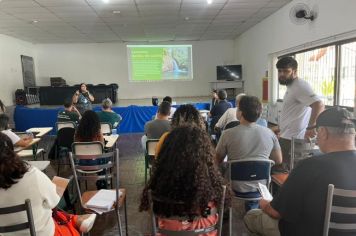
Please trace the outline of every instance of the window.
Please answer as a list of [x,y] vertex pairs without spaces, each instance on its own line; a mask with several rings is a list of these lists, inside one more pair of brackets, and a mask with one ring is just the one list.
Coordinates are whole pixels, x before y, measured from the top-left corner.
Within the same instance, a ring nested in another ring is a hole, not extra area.
[[[355,101],[356,58],[356,40],[352,42],[341,42],[301,52],[297,52],[291,55],[298,61],[298,76],[308,82],[316,93],[320,96],[324,103],[324,104],[329,106],[338,105],[350,107],[354,107]],[[287,87],[278,85],[278,99],[283,99]]]
[[341,67],[340,76],[340,84],[339,101],[339,105],[351,107],[354,107],[355,89],[355,84],[356,54],[356,42],[351,42],[353,43],[349,43],[341,45],[340,59],[340,69]]

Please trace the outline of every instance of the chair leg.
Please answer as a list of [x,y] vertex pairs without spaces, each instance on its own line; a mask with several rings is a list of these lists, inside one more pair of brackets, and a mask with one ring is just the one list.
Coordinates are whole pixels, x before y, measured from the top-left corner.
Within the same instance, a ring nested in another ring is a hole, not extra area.
[[229,211],[229,235],[232,236],[232,222],[233,208],[234,207],[230,206]]
[[127,214],[127,205],[126,196],[124,202],[125,207],[124,210],[125,218],[125,222],[126,236],[128,236],[128,229]]
[[147,183],[147,170],[148,166],[147,162],[147,158],[145,156],[145,186]]
[[115,208],[115,212],[117,219],[118,223],[119,235],[122,236],[123,236],[122,231],[122,225],[120,215],[119,208],[117,207]]

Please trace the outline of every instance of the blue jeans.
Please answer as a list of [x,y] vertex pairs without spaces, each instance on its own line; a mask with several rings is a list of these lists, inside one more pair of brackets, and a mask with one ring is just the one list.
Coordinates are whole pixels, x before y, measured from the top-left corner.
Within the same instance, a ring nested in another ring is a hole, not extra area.
[[259,207],[259,201],[255,200],[251,201],[245,201],[245,211],[247,212],[252,209],[258,209]]

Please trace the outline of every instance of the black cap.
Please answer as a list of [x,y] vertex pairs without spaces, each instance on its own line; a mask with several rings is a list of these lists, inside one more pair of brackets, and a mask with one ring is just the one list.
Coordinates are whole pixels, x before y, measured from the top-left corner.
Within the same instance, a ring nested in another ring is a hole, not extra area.
[[343,108],[339,107],[335,107],[331,108],[324,111],[318,116],[316,123],[316,127],[324,126],[329,127],[351,128],[355,128],[355,121],[353,118],[352,113]]

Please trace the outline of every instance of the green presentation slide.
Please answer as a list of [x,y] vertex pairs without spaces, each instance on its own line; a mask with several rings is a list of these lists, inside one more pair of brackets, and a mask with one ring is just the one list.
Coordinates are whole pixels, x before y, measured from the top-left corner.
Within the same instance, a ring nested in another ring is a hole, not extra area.
[[192,45],[127,45],[128,53],[128,59],[129,67],[130,81],[151,81],[174,80],[192,80]]

